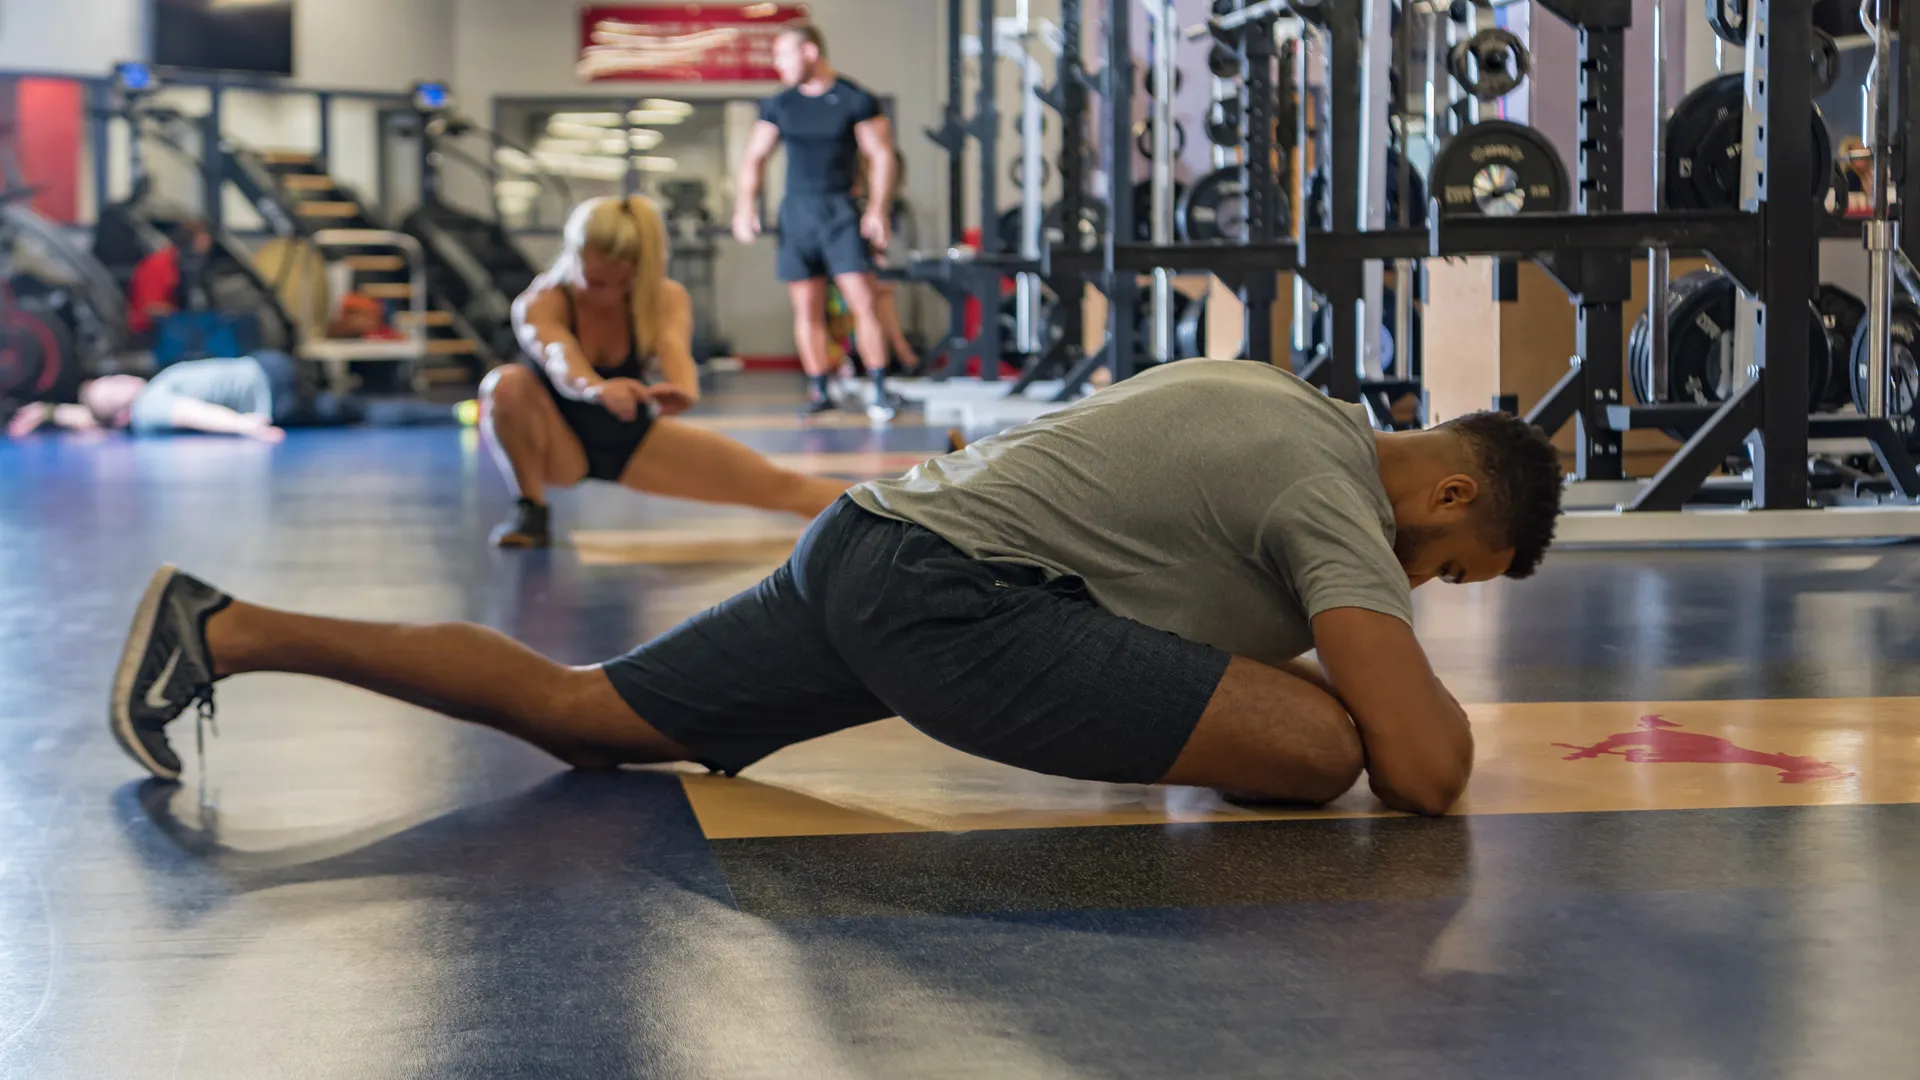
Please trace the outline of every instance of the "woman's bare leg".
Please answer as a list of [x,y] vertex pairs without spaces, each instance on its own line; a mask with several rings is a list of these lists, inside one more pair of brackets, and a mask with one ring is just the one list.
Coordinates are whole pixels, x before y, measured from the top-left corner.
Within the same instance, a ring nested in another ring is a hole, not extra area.
[[486,377],[481,386],[482,430],[501,473],[517,496],[544,505],[547,486],[572,486],[585,476],[588,463],[578,439],[567,427],[545,386],[531,370],[517,364],[498,367]]
[[811,518],[831,505],[853,482],[826,477],[813,477],[777,466],[761,454],[723,435],[664,417],[657,420],[621,476],[621,484],[639,491],[663,496],[789,512]]
[[589,768],[687,759],[690,753],[648,725],[628,707],[599,667],[577,668],[560,665],[490,628],[464,623],[402,624],[350,621],[295,614],[236,601],[209,619],[205,632],[216,675],[223,677],[253,672],[286,672],[333,680],[513,735],[575,766]]

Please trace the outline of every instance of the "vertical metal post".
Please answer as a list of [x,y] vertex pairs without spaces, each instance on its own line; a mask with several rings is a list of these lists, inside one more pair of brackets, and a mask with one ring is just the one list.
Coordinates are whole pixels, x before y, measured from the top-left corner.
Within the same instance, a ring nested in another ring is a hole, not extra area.
[[[1061,49],[1056,68],[1056,90],[1062,136],[1056,169],[1061,187],[1059,206],[1063,245],[1070,251],[1080,251],[1080,220],[1086,193],[1082,149],[1085,144],[1087,96],[1081,57],[1082,15],[1081,0],[1060,0]],[[1079,355],[1084,335],[1083,304],[1085,285],[1078,275],[1067,275],[1053,283],[1057,304],[1057,318],[1070,359]]]
[[[1273,169],[1276,100],[1274,18],[1262,18],[1244,27],[1239,46],[1242,64],[1242,110],[1246,125],[1245,158],[1241,166],[1247,201],[1249,242],[1271,242],[1279,237],[1278,205],[1279,183]],[[1277,297],[1278,267],[1242,273],[1238,286],[1243,309],[1243,346],[1249,359],[1268,364],[1273,356],[1273,303]],[[1295,126],[1305,128],[1302,119]]]
[[[1151,202],[1150,241],[1157,246],[1173,243],[1174,149],[1175,24],[1176,16],[1174,0],[1160,0],[1148,8],[1153,28],[1154,58],[1150,76],[1153,80]],[[1174,359],[1171,341],[1173,331],[1171,274],[1162,267],[1153,271],[1151,357],[1159,363]]]
[[[1649,248],[1647,261],[1648,372],[1646,384],[1656,400],[1665,398],[1669,324],[1669,307],[1667,289],[1670,277],[1669,251],[1664,247]],[[1667,58],[1664,0],[1653,0],[1651,31],[1653,52],[1651,185],[1653,210],[1660,211],[1664,204],[1664,172],[1665,90]]]
[[1808,504],[1807,456],[1809,403],[1807,356],[1809,304],[1814,282],[1810,254],[1816,250],[1811,127],[1811,4],[1804,0],[1751,0],[1747,15],[1749,38],[1745,84],[1743,205],[1749,212],[1761,212],[1765,230],[1763,286],[1748,338],[1754,342],[1755,365],[1763,380],[1759,437],[1751,439],[1754,506],[1765,509],[1804,509]]
[[1107,53],[1102,77],[1107,121],[1102,158],[1109,188],[1109,226],[1106,239],[1108,272],[1103,285],[1108,297],[1108,331],[1107,350],[1111,375],[1116,382],[1134,374],[1138,290],[1133,272],[1112,272],[1112,246],[1117,242],[1133,242],[1135,235],[1135,211],[1133,193],[1132,97],[1134,73],[1129,15],[1131,0],[1108,0],[1106,15]]
[[[1325,4],[1328,45],[1328,92],[1330,113],[1329,194],[1333,229],[1349,232],[1361,225],[1362,195],[1358,181],[1365,177],[1362,109],[1364,102],[1363,46],[1360,8],[1356,3]],[[1359,320],[1363,285],[1362,265],[1344,261],[1327,269],[1314,284],[1325,296],[1331,312],[1327,393],[1337,399],[1356,403],[1360,400],[1359,371]]]
[[[1396,121],[1399,149],[1396,174],[1392,179],[1399,194],[1399,213],[1391,225],[1401,229],[1410,228],[1412,211],[1411,184],[1412,163],[1409,143],[1404,80],[1411,76],[1416,19],[1430,19],[1434,16],[1419,4],[1404,3],[1402,9],[1400,29],[1395,41],[1397,67],[1402,74],[1402,93],[1392,101],[1392,113]],[[1412,329],[1416,266],[1412,259],[1395,260],[1395,308],[1393,314],[1394,371],[1401,380],[1415,377],[1412,367]]]
[[[963,6],[966,0],[947,0],[947,92],[946,107],[947,133],[952,133],[959,120],[964,91],[964,29]],[[948,212],[949,246],[960,245],[964,237],[965,207],[965,141],[962,137],[948,147]],[[956,313],[961,305],[955,304]]]
[[[326,164],[331,161],[333,144],[331,126],[333,97],[331,93],[323,91],[316,94],[318,116],[319,136],[318,154],[321,161]],[[493,156],[490,152],[488,161],[493,162]]]
[[1862,118],[1872,155],[1869,191],[1873,217],[1865,226],[1864,240],[1868,253],[1868,347],[1865,413],[1872,419],[1887,417],[1889,381],[1889,360],[1893,289],[1893,265],[1898,227],[1890,204],[1894,195],[1891,177],[1895,130],[1893,120],[1895,97],[1891,20],[1892,4],[1885,0],[1862,0],[1860,14],[1862,24],[1872,36],[1874,56],[1862,88],[1868,111]]
[[202,124],[201,167],[203,195],[202,215],[213,230],[218,231],[224,228],[224,200],[225,152],[222,131],[222,87],[216,84],[209,88],[209,111]]
[[[1576,417],[1576,475],[1581,479],[1620,479],[1623,475],[1622,438],[1607,421],[1606,409],[1622,402],[1623,302],[1631,291],[1631,262],[1625,253],[1589,257],[1581,295],[1576,298],[1576,352],[1581,360],[1584,389]],[[1578,128],[1580,151],[1577,168],[1578,209],[1582,214],[1622,210],[1624,143],[1625,34],[1622,29],[1577,28],[1580,101]]]
[[[997,189],[998,160],[997,151],[1000,118],[996,103],[997,77],[997,45],[995,32],[995,0],[977,0],[977,30],[979,39],[978,72],[974,112],[972,118],[973,132],[978,142],[978,206],[982,240],[980,249],[987,254],[998,254],[1004,250],[996,227],[999,215]],[[993,320],[993,307],[983,312],[982,326]]]

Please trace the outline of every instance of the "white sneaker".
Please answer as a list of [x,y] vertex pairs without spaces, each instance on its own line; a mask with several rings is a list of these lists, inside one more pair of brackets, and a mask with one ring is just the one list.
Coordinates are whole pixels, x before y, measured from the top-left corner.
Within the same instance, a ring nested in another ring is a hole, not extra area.
[[870,421],[875,424],[884,424],[890,422],[896,415],[896,410],[888,405],[876,402],[869,405],[866,411]]

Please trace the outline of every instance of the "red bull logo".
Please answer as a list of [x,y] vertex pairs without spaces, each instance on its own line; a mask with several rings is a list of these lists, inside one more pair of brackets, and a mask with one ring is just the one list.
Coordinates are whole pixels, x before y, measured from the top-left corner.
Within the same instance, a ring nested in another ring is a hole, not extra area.
[[1635,731],[1616,734],[1588,747],[1555,742],[1554,746],[1572,750],[1563,760],[1573,761],[1615,754],[1635,763],[1749,764],[1777,768],[1781,784],[1846,779],[1856,775],[1837,765],[1801,755],[1762,752],[1741,747],[1724,738],[1682,730],[1682,726],[1654,714],[1640,717]]

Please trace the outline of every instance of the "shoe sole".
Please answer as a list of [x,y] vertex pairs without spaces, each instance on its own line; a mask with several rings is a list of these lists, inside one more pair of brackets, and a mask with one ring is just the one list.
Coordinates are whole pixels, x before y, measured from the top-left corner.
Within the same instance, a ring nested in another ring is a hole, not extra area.
[[129,708],[136,679],[153,631],[160,603],[168,587],[179,572],[174,565],[163,565],[154,575],[135,612],[129,635],[116,672],[110,709],[110,726],[116,741],[126,753],[156,777],[165,780],[179,780],[179,772],[165,767],[147,752],[134,730]]

